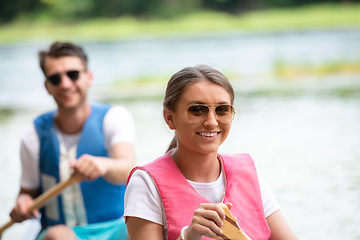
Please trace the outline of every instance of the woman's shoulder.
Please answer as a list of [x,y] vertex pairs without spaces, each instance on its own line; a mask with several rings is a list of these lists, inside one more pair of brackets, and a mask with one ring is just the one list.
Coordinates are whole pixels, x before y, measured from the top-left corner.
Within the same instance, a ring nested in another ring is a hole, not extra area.
[[140,167],[137,167],[133,172],[133,174],[131,176],[130,181],[134,182],[132,183],[137,183],[152,182],[152,179],[148,172],[144,170]]
[[145,171],[140,169],[135,170],[129,180],[126,190],[125,197],[125,211],[124,216],[131,216],[140,218],[157,223],[163,225],[162,209],[162,205],[161,198],[159,194],[156,186],[153,180],[149,174]]

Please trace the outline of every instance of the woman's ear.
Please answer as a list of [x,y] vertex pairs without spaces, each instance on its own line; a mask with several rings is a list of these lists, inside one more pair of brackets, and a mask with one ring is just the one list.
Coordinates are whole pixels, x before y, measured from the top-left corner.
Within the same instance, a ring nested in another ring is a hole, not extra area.
[[166,123],[169,127],[171,130],[175,130],[176,129],[173,119],[174,115],[173,117],[174,112],[170,110],[165,108],[163,111],[163,116]]

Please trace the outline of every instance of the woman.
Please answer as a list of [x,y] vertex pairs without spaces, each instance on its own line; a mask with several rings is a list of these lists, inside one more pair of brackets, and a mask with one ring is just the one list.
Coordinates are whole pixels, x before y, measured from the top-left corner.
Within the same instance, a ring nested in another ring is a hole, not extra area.
[[129,179],[125,197],[125,210],[126,222],[129,234],[131,240],[161,240],[165,239],[174,240],[197,240],[211,238],[222,234],[222,221],[225,217],[224,210],[215,203],[224,202],[238,220],[239,225],[251,239],[297,239],[280,212],[278,203],[262,179],[258,178],[253,160],[248,154],[224,155],[218,153],[218,148],[228,136],[235,113],[233,106],[234,98],[234,91],[228,79],[220,72],[207,66],[202,65],[195,67],[187,67],[174,74],[168,82],[164,102],[163,116],[170,129],[175,130],[175,137],[169,147],[168,151],[165,155],[146,165],[133,169]]

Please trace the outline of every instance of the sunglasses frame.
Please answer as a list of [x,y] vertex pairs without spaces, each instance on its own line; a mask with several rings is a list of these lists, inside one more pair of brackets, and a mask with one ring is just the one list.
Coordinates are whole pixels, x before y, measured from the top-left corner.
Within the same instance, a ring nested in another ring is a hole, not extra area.
[[[186,112],[185,111],[188,120],[190,124],[198,124],[202,122],[207,118],[209,114],[211,109],[214,108],[215,115],[216,119],[224,124],[228,124],[232,122],[233,121],[235,117],[236,111],[233,105],[227,104],[218,104],[214,106],[210,106],[206,104],[194,104],[190,106],[189,106]],[[189,110],[192,106],[193,108],[195,106],[206,106],[208,109],[208,111],[203,119],[198,122],[192,122],[190,121],[188,116]],[[229,122],[224,122],[219,119],[217,114],[216,112],[216,108],[220,106],[230,106],[232,118]]]
[[[86,68],[85,70],[72,70],[61,73],[56,73],[46,77],[46,81],[50,82],[53,86],[58,86],[61,82],[62,78],[64,74],[70,79],[74,82],[78,80],[81,72],[86,72]],[[76,78],[71,77],[71,74],[69,77],[69,74],[74,73],[76,72],[77,74]],[[55,77],[56,75],[59,79],[59,81],[57,80],[51,80],[51,78]]]

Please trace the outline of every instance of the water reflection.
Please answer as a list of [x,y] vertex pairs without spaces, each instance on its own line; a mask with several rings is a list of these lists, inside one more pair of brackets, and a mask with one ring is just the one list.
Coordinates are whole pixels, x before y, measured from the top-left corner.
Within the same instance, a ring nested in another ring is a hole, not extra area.
[[[271,74],[277,61],[281,60],[288,63],[321,64],[334,61],[360,61],[360,29],[343,29],[341,30],[320,30],[293,32],[280,32],[245,34],[234,32],[196,36],[177,36],[165,38],[144,38],[117,42],[95,43],[82,43],[90,59],[89,65],[95,76],[95,87],[108,86],[116,81],[131,80],[144,76],[151,77],[151,76],[168,78],[171,74],[186,66],[192,66],[200,63],[209,64],[225,72],[236,76],[249,84],[259,83],[258,85],[265,84],[269,81],[263,79],[263,75]],[[26,43],[28,44],[0,45],[0,71],[3,75],[0,79],[0,107],[5,105],[16,106],[37,106],[50,101],[42,86],[43,78],[37,60],[38,51],[48,47],[49,43]]]

